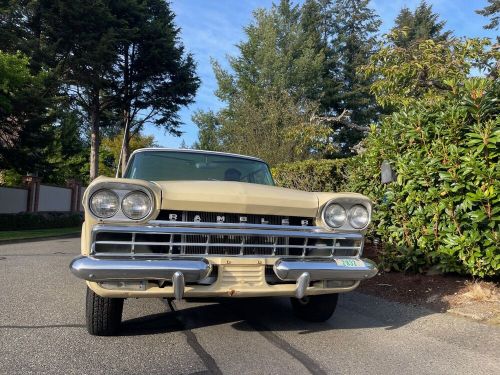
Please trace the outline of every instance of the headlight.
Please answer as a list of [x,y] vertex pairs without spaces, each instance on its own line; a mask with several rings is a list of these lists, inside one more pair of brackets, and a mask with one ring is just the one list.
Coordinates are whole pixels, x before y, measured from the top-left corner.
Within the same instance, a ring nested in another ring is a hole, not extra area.
[[361,205],[355,205],[350,208],[349,213],[349,221],[352,226],[353,227],[357,229],[361,229],[367,226],[369,222],[370,218],[369,217],[369,213],[365,206]]
[[327,206],[324,211],[324,220],[327,225],[333,228],[337,228],[342,226],[345,222],[347,217],[345,209],[339,204],[334,203]]
[[113,216],[117,213],[119,205],[119,200],[117,195],[112,191],[107,189],[99,190],[92,195],[90,199],[90,209],[94,215],[100,218],[109,218]]
[[125,196],[122,202],[122,210],[124,214],[130,219],[139,220],[144,218],[150,213],[152,208],[152,204],[151,200],[148,195],[139,191],[135,191],[130,193]]

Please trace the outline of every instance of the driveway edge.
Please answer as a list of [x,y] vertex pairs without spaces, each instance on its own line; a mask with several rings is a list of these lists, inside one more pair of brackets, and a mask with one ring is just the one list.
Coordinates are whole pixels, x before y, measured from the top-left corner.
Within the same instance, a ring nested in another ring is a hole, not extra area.
[[3,245],[13,244],[26,243],[44,241],[55,240],[60,239],[71,238],[75,238],[80,237],[81,233],[79,232],[75,232],[77,233],[71,233],[54,236],[37,237],[21,239],[1,240],[0,241],[0,246]]

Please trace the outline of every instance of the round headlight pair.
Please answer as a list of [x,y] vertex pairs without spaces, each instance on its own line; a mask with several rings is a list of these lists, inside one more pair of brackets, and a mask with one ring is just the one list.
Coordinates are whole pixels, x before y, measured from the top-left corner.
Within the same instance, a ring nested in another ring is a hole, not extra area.
[[[148,195],[140,191],[134,191],[127,194],[123,199],[121,203],[121,208],[124,215],[133,220],[139,220],[144,218],[151,212],[152,206],[152,202]],[[90,199],[90,207],[93,214],[100,218],[109,218],[114,216],[118,212],[119,206],[119,199],[117,194],[111,190],[106,189],[102,189],[93,194]]]
[[351,207],[347,213],[344,207],[337,203],[332,203],[325,208],[323,216],[325,223],[329,226],[333,228],[338,228],[344,225],[348,219],[351,226],[356,229],[361,229],[367,226],[370,220],[369,213],[366,207],[358,204]]

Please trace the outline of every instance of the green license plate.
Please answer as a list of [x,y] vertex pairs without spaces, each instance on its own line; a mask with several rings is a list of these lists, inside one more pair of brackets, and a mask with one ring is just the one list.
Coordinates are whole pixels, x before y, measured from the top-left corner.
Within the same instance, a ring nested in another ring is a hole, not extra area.
[[349,267],[362,267],[364,266],[364,262],[362,260],[356,259],[336,259],[336,263],[340,266]]

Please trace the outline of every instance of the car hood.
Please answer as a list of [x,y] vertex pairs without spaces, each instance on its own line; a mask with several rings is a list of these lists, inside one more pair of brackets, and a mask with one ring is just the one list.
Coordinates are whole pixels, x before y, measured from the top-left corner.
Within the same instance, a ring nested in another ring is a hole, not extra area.
[[267,214],[271,215],[316,217],[319,205],[317,195],[313,193],[278,187],[248,183],[225,181],[155,181],[162,189],[161,209],[230,213]]

